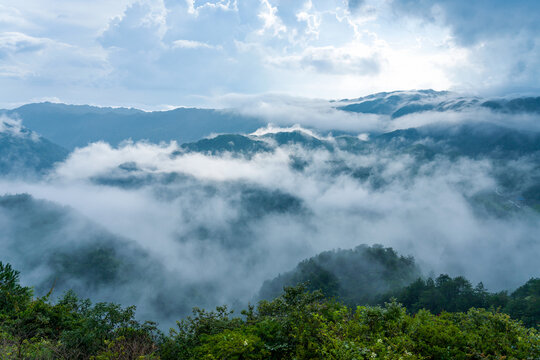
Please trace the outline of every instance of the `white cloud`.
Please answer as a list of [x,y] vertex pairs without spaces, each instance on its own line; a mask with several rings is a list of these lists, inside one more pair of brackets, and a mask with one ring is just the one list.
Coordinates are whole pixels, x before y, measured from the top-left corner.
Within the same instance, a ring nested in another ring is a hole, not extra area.
[[307,135],[318,139],[322,139],[322,137],[312,130],[307,129],[297,124],[289,127],[282,127],[276,126],[272,124],[268,124],[267,127],[262,128],[258,129],[250,135],[257,136],[263,136],[269,134],[271,134],[297,132],[305,133]]
[[19,119],[13,119],[8,117],[4,115],[0,115],[0,133],[8,133],[15,136],[23,136],[22,131],[22,121]]
[[19,32],[5,32],[0,34],[0,54],[4,54],[4,56],[21,52],[30,52],[37,51],[41,49],[45,46],[54,42],[50,39],[33,37]]
[[167,10],[162,0],[156,1],[144,1],[136,2],[126,8],[123,14],[113,19],[108,26],[99,39],[103,46],[128,49],[134,51],[144,50],[149,51],[156,51],[161,45],[162,38],[167,30]]
[[220,49],[220,47],[219,46],[215,46],[202,42],[190,40],[176,40],[171,44],[173,44],[173,48],[196,49],[204,48],[209,49]]
[[263,27],[257,32],[261,35],[263,35],[269,31],[273,36],[279,37],[283,33],[287,33],[287,28],[277,14],[278,10],[277,7],[271,5],[270,0],[260,0],[261,4],[261,9],[257,16],[263,21]]
[[188,5],[188,12],[193,15],[198,16],[201,11],[208,9],[212,10],[217,9],[224,11],[238,11],[238,0],[217,0],[213,1],[203,0],[185,0]]
[[318,38],[322,19],[319,14],[312,12],[313,4],[311,0],[308,0],[305,4],[303,9],[300,10],[296,15],[298,21],[306,22],[306,28],[305,33],[309,35],[313,35]]
[[214,106],[231,109],[226,111],[238,112],[243,115],[260,118],[279,127],[288,127],[298,124],[305,128],[313,128],[323,131],[336,130],[362,132],[381,131],[387,125],[387,117],[373,114],[361,114],[341,111],[336,109],[336,104],[325,100],[303,98],[279,95],[254,95],[250,96],[240,95],[230,95],[209,99]]
[[13,136],[22,138],[23,137],[28,138],[34,141],[38,141],[40,137],[37,133],[24,128],[22,124],[22,120],[15,118],[11,118],[4,115],[0,115],[0,134],[4,133]]

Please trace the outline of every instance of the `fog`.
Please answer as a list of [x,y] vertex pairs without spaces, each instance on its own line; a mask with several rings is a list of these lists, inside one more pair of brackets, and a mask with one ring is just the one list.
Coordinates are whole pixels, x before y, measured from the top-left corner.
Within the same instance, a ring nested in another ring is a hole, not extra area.
[[[155,319],[167,326],[186,314],[192,306],[213,306],[225,303],[240,307],[253,300],[263,282],[291,269],[301,260],[326,250],[376,244],[393,247],[401,254],[413,256],[425,274],[464,275],[473,282],[482,281],[489,290],[513,289],[538,273],[540,216],[538,212],[514,200],[518,190],[528,188],[540,179],[537,158],[532,154],[500,160],[485,156],[474,157],[449,155],[442,152],[430,158],[369,141],[367,135],[360,136],[361,150],[353,151],[340,145],[349,138],[320,135],[299,125],[285,129],[275,126],[261,129],[248,137],[252,140],[266,141],[274,150],[249,154],[223,151],[217,154],[190,152],[175,142],[156,144],[128,141],[117,147],[101,142],[77,149],[39,180],[0,180],[0,194],[30,194],[34,200],[15,206],[3,204],[0,208],[2,261],[8,261],[21,270],[23,282],[37,285],[37,290],[47,292],[57,278],[56,295],[71,287],[85,297],[138,305],[139,317]],[[401,128],[430,124],[468,123],[475,114],[496,123],[503,118],[470,112],[463,115],[436,113],[405,116],[386,126]],[[55,256],[62,254],[76,262],[97,243],[99,249],[111,247],[120,264],[108,275],[92,275],[107,264],[98,261],[83,272]],[[279,145],[271,135],[288,131],[316,137],[333,148],[310,147],[300,142]],[[507,115],[505,125],[517,124],[515,128],[533,129],[531,117],[519,116],[509,120]],[[503,179],[513,173],[519,182],[510,186]],[[51,220],[27,220],[43,213]],[[63,269],[71,269],[68,275],[59,273]],[[43,233],[31,232],[33,226]]]

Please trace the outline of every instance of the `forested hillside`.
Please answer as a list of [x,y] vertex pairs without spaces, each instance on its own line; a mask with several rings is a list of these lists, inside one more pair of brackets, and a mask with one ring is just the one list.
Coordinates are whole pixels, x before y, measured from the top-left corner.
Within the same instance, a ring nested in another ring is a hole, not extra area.
[[[235,316],[225,305],[212,311],[195,308],[192,315],[178,322],[177,327],[164,334],[151,322],[135,321],[135,307],[124,307],[111,303],[96,303],[78,298],[74,292],[68,292],[56,302],[51,302],[49,298],[53,289],[44,297],[34,297],[32,288],[20,286],[18,272],[8,264],[0,263],[0,353],[3,359],[338,359],[537,359],[540,355],[540,334],[533,328],[529,328],[496,309],[471,308],[464,311],[446,311],[444,301],[437,313],[413,307],[414,316],[404,306],[393,300],[379,306],[360,306],[350,307],[328,299],[320,291],[308,292],[304,286],[287,287],[282,295],[270,301],[264,300]],[[527,296],[520,301],[538,304],[538,279],[529,282],[515,292],[512,297]],[[439,291],[443,291],[443,280],[449,278],[441,275],[434,286]],[[413,287],[427,284],[418,280]],[[411,286],[402,291],[411,294]]]
[[269,300],[282,295],[285,287],[303,286],[309,291],[320,291],[327,300],[333,299],[352,307],[363,305],[383,305],[394,300],[405,306],[410,313],[416,313],[425,308],[435,314],[443,312],[465,312],[472,308],[484,308],[509,314],[512,318],[520,320],[528,327],[540,328],[540,278],[532,278],[513,292],[504,291],[496,292],[489,292],[480,281],[475,287],[463,276],[452,277],[444,273],[435,278],[423,278],[420,271],[412,257],[399,256],[392,248],[385,248],[380,245],[369,246],[362,245],[350,250],[337,250],[325,252],[299,263],[294,270],[282,274],[271,280],[265,281],[259,293],[260,298]]
[[492,293],[486,290],[481,282],[474,287],[468,280],[460,276],[453,278],[447,275],[440,275],[435,279],[429,278],[425,280],[420,278],[404,288],[385,295],[381,298],[387,301],[394,298],[414,313],[426,308],[433,313],[439,313],[443,311],[457,312],[464,311],[472,307],[479,308],[489,308],[509,314],[512,318],[521,320],[525,326],[540,329],[540,278],[532,278],[510,294],[506,291]]
[[400,256],[392,249],[378,245],[372,246],[362,245],[350,250],[337,250],[324,252],[312,258],[303,261],[292,271],[284,273],[273,279],[265,282],[261,288],[259,296],[264,299],[271,299],[280,295],[285,287],[294,286],[305,283],[309,291],[321,290],[324,295],[329,298],[335,297],[346,304],[353,305],[374,303],[381,294],[398,289],[409,284],[420,276],[420,271],[413,258]]

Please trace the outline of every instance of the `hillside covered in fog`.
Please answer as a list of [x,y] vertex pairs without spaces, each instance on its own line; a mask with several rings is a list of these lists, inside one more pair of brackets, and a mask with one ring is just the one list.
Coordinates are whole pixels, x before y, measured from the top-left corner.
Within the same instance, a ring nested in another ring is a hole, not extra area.
[[96,299],[137,305],[141,318],[155,318],[166,325],[195,306],[211,307],[225,303],[241,308],[250,301],[277,296],[281,287],[302,280],[325,262],[300,263],[296,276],[290,273],[300,261],[334,249],[352,249],[361,244],[381,244],[414,259],[414,266],[401,259],[385,271],[376,272],[369,257],[352,258],[352,268],[322,275],[323,282],[337,281],[333,292],[349,303],[371,301],[371,296],[404,287],[420,276],[444,273],[482,282],[491,291],[512,290],[539,274],[536,260],[540,252],[537,234],[540,223],[540,102],[538,98],[485,99],[444,92],[424,90],[381,93],[361,98],[336,101],[306,100],[276,96],[256,98],[241,107],[218,110],[180,109],[160,112],[42,103],[1,111],[0,144],[2,151],[0,190],[0,250],[4,260],[22,271],[22,283],[35,284],[37,293],[44,294],[54,285],[54,297],[69,289]]

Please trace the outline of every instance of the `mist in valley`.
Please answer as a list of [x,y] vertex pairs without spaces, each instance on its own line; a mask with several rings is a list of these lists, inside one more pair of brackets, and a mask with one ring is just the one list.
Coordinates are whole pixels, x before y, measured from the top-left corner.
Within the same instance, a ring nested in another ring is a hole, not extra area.
[[[355,114],[331,108],[348,123],[355,118],[358,124],[336,132],[319,129],[310,114],[320,110],[307,106],[300,114],[292,113],[290,119],[265,126],[254,132],[212,136],[195,143],[126,141],[114,146],[100,140],[75,149],[52,164],[49,169],[31,177],[13,170],[0,180],[0,252],[5,260],[21,271],[23,283],[36,286],[37,294],[45,294],[53,287],[55,297],[72,288],[83,297],[137,305],[138,317],[155,319],[166,326],[190,312],[193,306],[206,307],[227,304],[238,308],[257,301],[262,283],[292,269],[302,260],[331,249],[351,249],[361,244],[390,246],[399,254],[412,257],[424,276],[447,273],[453,276],[463,275],[475,283],[481,281],[490,291],[511,290],[538,274],[539,183],[537,114],[506,114],[483,108],[449,112],[429,111],[394,118],[384,114]],[[259,110],[241,109],[234,111],[270,121]],[[4,128],[18,123],[4,121]]]

